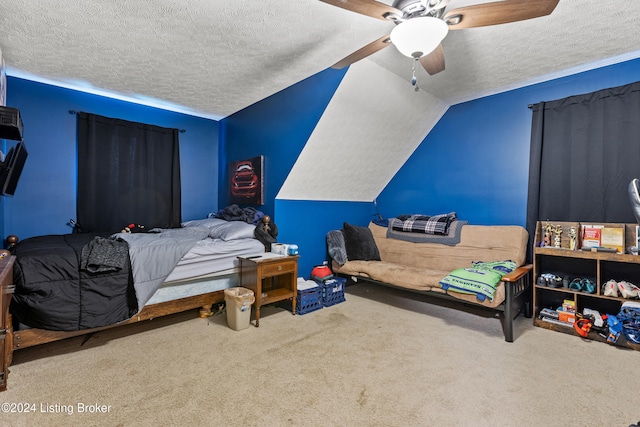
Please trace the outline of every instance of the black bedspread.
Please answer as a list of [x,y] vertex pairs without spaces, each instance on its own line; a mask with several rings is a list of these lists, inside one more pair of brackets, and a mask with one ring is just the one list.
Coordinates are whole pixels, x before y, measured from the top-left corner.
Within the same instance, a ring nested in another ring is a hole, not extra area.
[[17,259],[14,268],[14,283],[16,287],[11,306],[11,312],[14,317],[14,325],[19,324],[48,330],[67,331],[86,329],[109,325],[128,319],[136,312],[137,306],[131,275],[131,266],[128,260],[120,271],[91,273],[81,268],[81,260],[82,248],[93,240],[97,235],[89,233],[40,236],[20,241],[12,250]]

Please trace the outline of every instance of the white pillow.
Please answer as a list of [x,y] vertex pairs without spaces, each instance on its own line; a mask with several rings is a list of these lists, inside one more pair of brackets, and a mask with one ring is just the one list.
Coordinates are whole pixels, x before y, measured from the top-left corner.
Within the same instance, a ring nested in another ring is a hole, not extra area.
[[206,218],[202,219],[187,221],[182,223],[182,227],[197,227],[195,226],[205,227],[210,230],[215,227],[227,223],[227,221],[223,219],[217,218]]
[[209,237],[216,239],[221,239],[225,241],[250,238],[254,238],[254,233],[256,226],[242,221],[232,221],[226,222],[225,220],[225,224],[221,224],[210,228]]

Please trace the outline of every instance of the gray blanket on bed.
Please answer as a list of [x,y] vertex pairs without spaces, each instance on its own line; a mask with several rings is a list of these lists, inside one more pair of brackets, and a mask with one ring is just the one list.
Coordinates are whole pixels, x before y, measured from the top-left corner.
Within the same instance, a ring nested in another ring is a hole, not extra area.
[[138,311],[140,311],[172,271],[183,256],[199,241],[208,236],[208,229],[200,227],[189,227],[173,229],[154,229],[147,233],[117,233],[113,237],[126,241],[129,246],[129,253],[135,290],[138,304]]

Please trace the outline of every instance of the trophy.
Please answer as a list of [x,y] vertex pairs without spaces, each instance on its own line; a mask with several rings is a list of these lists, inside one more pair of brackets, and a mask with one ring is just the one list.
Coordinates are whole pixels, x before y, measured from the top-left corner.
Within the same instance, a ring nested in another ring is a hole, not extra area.
[[545,223],[544,228],[544,235],[542,245],[544,247],[550,247],[551,245],[551,237],[553,228],[550,223]]
[[569,248],[572,250],[576,250],[577,246],[577,228],[574,226],[570,226],[568,230],[569,242]]
[[560,225],[554,225],[556,226],[552,226],[552,232],[554,236],[554,247],[557,248],[561,248],[561,242],[562,226]]

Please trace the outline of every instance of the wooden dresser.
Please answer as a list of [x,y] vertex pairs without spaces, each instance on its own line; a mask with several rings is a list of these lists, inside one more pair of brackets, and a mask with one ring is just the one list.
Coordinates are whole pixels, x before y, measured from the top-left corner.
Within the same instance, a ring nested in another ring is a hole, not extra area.
[[12,332],[7,330],[9,323],[8,319],[9,313],[9,306],[12,296],[14,288],[13,283],[13,269],[14,257],[9,255],[9,252],[2,250],[0,253],[0,288],[0,306],[2,310],[0,317],[0,391],[6,391],[8,374],[9,374],[8,367],[11,362],[12,346]]

